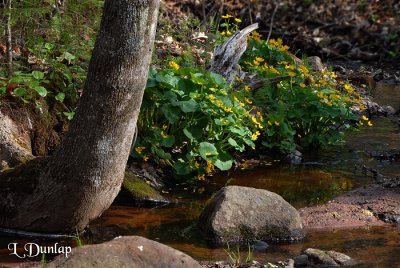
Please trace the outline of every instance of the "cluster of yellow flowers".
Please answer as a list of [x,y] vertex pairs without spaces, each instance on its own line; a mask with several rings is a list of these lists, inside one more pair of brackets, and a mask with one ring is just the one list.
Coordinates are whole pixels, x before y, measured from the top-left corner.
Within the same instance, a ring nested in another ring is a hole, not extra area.
[[262,37],[263,36],[256,31],[253,31],[248,37],[248,39],[252,39],[258,42],[260,42]]
[[261,132],[257,131],[256,132],[252,134],[252,140],[257,140],[259,135],[261,134],[259,133]]
[[181,67],[174,61],[170,61],[169,64],[170,67],[176,70],[177,70]]
[[369,118],[364,115],[361,117],[361,121],[360,119],[359,123],[361,126],[364,125],[364,122],[362,121],[366,121],[368,126],[370,127],[374,126],[373,125]]
[[145,147],[136,147],[135,150],[138,154],[141,154],[144,149],[145,151]]

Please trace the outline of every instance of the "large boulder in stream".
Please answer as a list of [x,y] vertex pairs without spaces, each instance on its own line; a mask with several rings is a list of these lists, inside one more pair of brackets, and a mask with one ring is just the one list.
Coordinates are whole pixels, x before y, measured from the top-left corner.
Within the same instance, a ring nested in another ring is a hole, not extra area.
[[75,268],[80,267],[84,268],[99,267],[105,268],[126,267],[155,268],[161,267],[170,268],[201,268],[200,264],[189,256],[179,251],[167,246],[145,238],[137,236],[128,236],[124,237],[120,237],[105,243],[93,245],[87,245],[73,249],[66,259],[65,255],[59,255],[56,259],[45,266],[51,268],[57,267],[70,268]]
[[204,232],[206,240],[212,244],[219,245],[223,245],[228,242],[239,243],[257,240],[268,241],[290,241],[302,239],[305,235],[305,232],[298,211],[277,194],[266,190],[246,187],[234,186],[227,186],[218,191],[214,197],[205,208],[202,213],[199,220],[199,227]]

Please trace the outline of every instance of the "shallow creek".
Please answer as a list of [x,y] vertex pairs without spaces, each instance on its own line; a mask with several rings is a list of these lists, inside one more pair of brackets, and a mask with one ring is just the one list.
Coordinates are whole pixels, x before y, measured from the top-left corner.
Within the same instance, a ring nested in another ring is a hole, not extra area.
[[[387,176],[400,176],[400,162],[380,161],[370,155],[392,151],[400,152],[400,131],[398,118],[372,118],[374,127],[362,127],[360,131],[346,133],[346,144],[331,147],[315,156],[306,156],[303,164],[294,166],[272,162],[272,165],[254,170],[239,171],[213,178],[213,188],[218,189],[225,185],[239,185],[265,189],[278,193],[297,208],[322,203],[344,192],[373,182],[372,178],[361,173],[362,166],[375,169]],[[196,226],[196,220],[210,193],[201,194],[177,193],[171,196],[177,200],[177,204],[158,208],[129,208],[115,205],[107,211],[93,228],[95,237],[103,237],[104,241],[116,235],[137,234],[156,240],[183,251],[198,260],[227,260],[227,255],[223,248],[208,248]],[[254,259],[262,261],[277,261],[296,256],[308,247],[340,251],[372,267],[400,267],[400,228],[389,226],[387,227],[367,227],[352,229],[328,230],[310,230],[306,239],[298,243],[271,245],[264,253],[254,253]],[[374,101],[382,105],[390,105],[396,109],[400,109],[400,86],[380,84],[376,89]],[[248,253],[243,249],[243,258]]]
[[[400,176],[400,162],[378,161],[370,154],[394,151],[400,152],[400,132],[399,123],[398,118],[372,118],[374,126],[370,128],[364,126],[360,131],[346,133],[346,144],[331,147],[315,156],[306,156],[302,165],[285,165],[278,162],[253,170],[241,170],[213,178],[210,189],[216,190],[225,185],[239,185],[265,189],[278,193],[297,208],[319,204],[347,191],[373,182],[373,178],[363,175],[360,168],[364,165],[370,168],[375,168],[381,173],[387,176]],[[201,194],[184,192],[172,193],[169,197],[176,201],[171,205],[152,208],[140,208],[124,206],[113,206],[102,215],[91,227],[94,244],[122,235],[141,235],[171,246],[184,252],[199,260],[227,260],[227,255],[223,248],[211,248],[207,246],[196,226],[196,221],[206,201],[211,195],[213,191],[206,191]],[[354,229],[328,230],[311,230],[305,240],[297,243],[270,245],[265,252],[254,252],[253,259],[261,261],[278,261],[294,257],[306,248],[311,247],[342,252],[368,265],[367,267],[400,267],[400,228],[388,226],[386,227],[367,227]],[[400,86],[390,86],[383,85],[377,87],[375,101],[382,105],[391,105],[396,109],[400,109]],[[7,245],[11,240],[22,243],[27,241],[2,237],[0,241],[0,262],[19,262],[8,254]],[[248,251],[243,248],[244,259]]]

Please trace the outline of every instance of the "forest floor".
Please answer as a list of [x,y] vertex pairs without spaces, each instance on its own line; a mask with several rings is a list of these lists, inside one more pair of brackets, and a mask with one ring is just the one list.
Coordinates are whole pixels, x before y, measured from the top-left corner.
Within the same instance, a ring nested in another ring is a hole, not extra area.
[[[239,0],[235,1],[231,0],[225,1],[202,1],[186,0],[182,1],[166,0],[163,10],[163,15],[179,25],[181,21],[186,19],[191,15],[197,16],[204,21],[211,16],[220,16],[224,14],[231,14],[242,19],[242,24],[259,23],[259,32],[266,38],[271,30],[272,38],[281,38],[289,46],[292,53],[301,58],[305,55],[310,56],[319,56],[325,63],[329,63],[336,70],[342,70],[343,66],[372,73],[375,79],[392,78],[394,74],[398,80],[400,76],[400,3],[396,1],[359,1],[355,0],[303,1],[290,0],[286,1],[278,1],[276,6],[272,0],[247,1]],[[387,71],[392,76],[385,75],[382,70]]]

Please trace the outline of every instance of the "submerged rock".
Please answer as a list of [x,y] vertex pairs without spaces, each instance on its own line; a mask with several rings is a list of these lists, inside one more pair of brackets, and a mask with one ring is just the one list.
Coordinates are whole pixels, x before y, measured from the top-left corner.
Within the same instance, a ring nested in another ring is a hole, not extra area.
[[119,200],[123,200],[123,202],[139,204],[140,205],[147,205],[163,203],[169,203],[169,200],[161,195],[158,191],[153,188],[145,181],[139,177],[132,173],[126,171],[122,187],[123,188],[119,196]]
[[[317,249],[309,248],[304,251],[304,253],[308,258],[308,264],[304,266],[310,267],[310,266],[314,267],[315,265],[318,267],[344,266],[352,266],[358,264],[358,262],[345,254],[334,251],[324,251]],[[303,260],[301,260],[301,264],[303,267],[304,263]],[[298,266],[297,262],[295,265]]]
[[89,268],[94,267],[110,268],[121,267],[130,267],[153,268],[159,267],[172,268],[200,268],[199,263],[186,254],[160,243],[138,236],[128,236],[117,238],[113,240],[102,244],[90,245],[74,248],[67,258],[63,255],[59,255],[56,259],[45,266],[49,268],[58,267],[70,268],[81,267]]
[[212,244],[223,245],[229,242],[239,243],[257,240],[270,241],[290,241],[302,239],[305,235],[299,214],[296,209],[289,204],[280,196],[267,190],[236,186],[229,186],[221,189],[204,209],[199,220],[199,227],[204,233],[207,240]]

